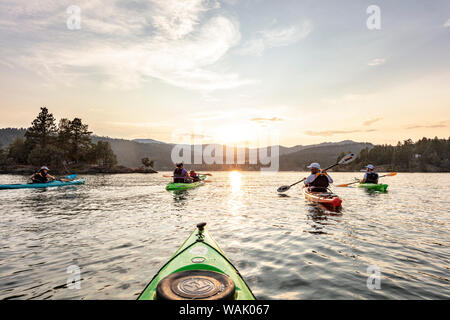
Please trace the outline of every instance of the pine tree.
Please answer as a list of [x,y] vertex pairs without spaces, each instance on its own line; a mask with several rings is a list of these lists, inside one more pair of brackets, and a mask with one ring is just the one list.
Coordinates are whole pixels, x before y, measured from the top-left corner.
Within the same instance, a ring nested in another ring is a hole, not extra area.
[[41,111],[35,120],[33,120],[32,125],[25,134],[26,140],[27,145],[30,150],[37,146],[44,150],[50,145],[57,133],[57,128],[55,123],[55,119],[51,113],[49,113],[47,107],[42,107]]

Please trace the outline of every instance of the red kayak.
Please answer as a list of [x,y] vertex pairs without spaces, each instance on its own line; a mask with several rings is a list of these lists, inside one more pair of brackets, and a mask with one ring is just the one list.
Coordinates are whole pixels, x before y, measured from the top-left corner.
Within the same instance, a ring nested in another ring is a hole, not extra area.
[[306,199],[312,202],[318,203],[324,205],[336,208],[340,207],[342,203],[342,199],[340,198],[336,195],[330,192],[312,192],[306,187],[303,188],[303,193]]

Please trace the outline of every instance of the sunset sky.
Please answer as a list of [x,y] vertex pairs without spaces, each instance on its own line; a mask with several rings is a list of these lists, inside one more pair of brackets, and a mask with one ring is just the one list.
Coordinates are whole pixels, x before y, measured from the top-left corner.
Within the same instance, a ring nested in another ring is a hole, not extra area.
[[[212,1],[134,0],[106,1],[88,0],[66,1],[0,0],[0,127],[28,127],[42,105],[48,107],[57,119],[79,117],[98,135],[130,139],[137,138],[150,138],[167,142],[181,142],[179,138],[195,135],[204,139],[200,142],[230,143],[255,140],[264,133],[279,137],[279,143],[288,146],[350,139],[375,143],[392,143],[409,138],[434,137],[450,137],[450,0],[397,1],[237,0]],[[380,7],[380,30],[370,30],[366,24],[368,17],[367,8],[374,4]],[[80,29],[67,27],[71,21],[72,5],[80,7]]]

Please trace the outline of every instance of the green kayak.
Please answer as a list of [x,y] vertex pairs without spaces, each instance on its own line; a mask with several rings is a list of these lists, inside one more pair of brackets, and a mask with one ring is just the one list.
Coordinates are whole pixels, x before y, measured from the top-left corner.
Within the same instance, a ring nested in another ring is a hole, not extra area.
[[194,231],[176,252],[174,255],[158,272],[140,295],[138,300],[256,300],[253,294],[238,271],[228,259],[215,241],[211,236],[204,228],[207,223],[200,223]]
[[384,192],[387,190],[388,186],[387,184],[379,184],[361,183],[363,184],[358,184],[358,187],[363,188],[365,188],[370,190],[374,190]]
[[206,175],[201,175],[200,177],[200,181],[196,182],[188,183],[170,183],[166,186],[166,190],[169,191],[185,190],[198,187],[204,185],[205,182],[203,181],[206,179]]

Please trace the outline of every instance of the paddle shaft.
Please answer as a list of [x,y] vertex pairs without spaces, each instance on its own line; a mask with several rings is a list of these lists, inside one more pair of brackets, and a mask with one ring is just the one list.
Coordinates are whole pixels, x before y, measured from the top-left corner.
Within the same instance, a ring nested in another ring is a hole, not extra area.
[[[337,187],[344,187],[358,183],[360,183],[360,181],[356,181],[351,183],[345,184],[337,185]],[[389,173],[391,174],[388,174],[384,175],[378,177],[380,178],[389,176],[393,176],[396,174],[392,173]]]
[[[303,182],[303,181],[307,179],[305,178],[303,178],[303,179],[295,183],[288,186],[290,189],[293,186],[298,184],[299,183]],[[325,170],[325,171],[330,169],[340,164],[339,163],[339,162],[336,163],[330,166],[323,170]]]

